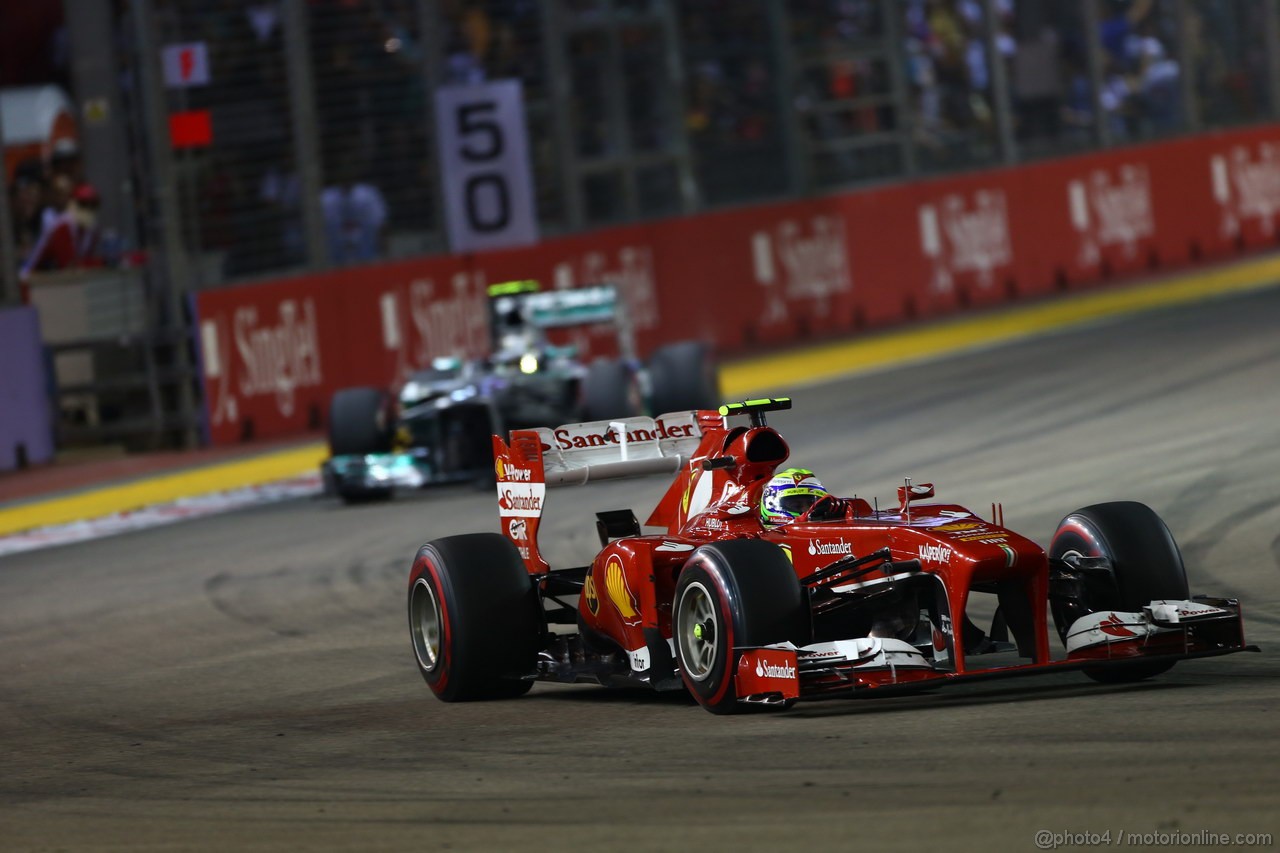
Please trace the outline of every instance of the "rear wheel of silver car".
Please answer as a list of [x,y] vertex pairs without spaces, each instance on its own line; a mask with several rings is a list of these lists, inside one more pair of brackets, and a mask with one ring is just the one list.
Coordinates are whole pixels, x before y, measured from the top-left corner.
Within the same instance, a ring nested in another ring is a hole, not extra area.
[[652,415],[656,415],[679,411],[703,409],[716,409],[721,403],[718,372],[710,347],[702,341],[680,341],[662,347],[655,351],[648,364]]
[[330,403],[329,420],[329,439],[331,454],[336,455],[361,455],[389,452],[393,442],[392,405],[390,395],[384,390],[374,387],[343,388],[335,393]]
[[535,662],[545,628],[536,588],[514,546],[501,535],[486,533],[444,537],[421,547],[412,568],[408,598],[410,637],[418,668],[433,692],[445,702],[517,697],[530,689],[535,670]]
[[[1112,578],[1085,577],[1082,596],[1074,602],[1055,603],[1052,609],[1055,623],[1064,642],[1070,625],[1083,616],[1106,610],[1138,612],[1153,600],[1168,599],[1181,600],[1190,597],[1182,557],[1168,528],[1155,512],[1141,503],[1125,501],[1099,504],[1080,509],[1065,517],[1059,525],[1050,546],[1049,557],[1061,559],[1076,554],[1081,556],[1105,558],[1111,566]],[[1123,683],[1141,680],[1165,672],[1173,666],[1173,661],[1138,661],[1131,664],[1084,670],[1086,675],[1102,683]]]
[[589,421],[614,419],[641,415],[644,411],[644,402],[638,378],[629,364],[619,359],[602,359],[592,361],[582,382],[581,391],[581,402],[584,420]]
[[738,656],[734,648],[788,642],[803,646],[811,640],[807,603],[792,564],[777,545],[759,540],[741,539],[706,545],[694,552],[681,571],[676,589],[672,628],[678,664],[686,687],[702,706],[717,714],[735,713],[747,707],[737,702],[734,679]]

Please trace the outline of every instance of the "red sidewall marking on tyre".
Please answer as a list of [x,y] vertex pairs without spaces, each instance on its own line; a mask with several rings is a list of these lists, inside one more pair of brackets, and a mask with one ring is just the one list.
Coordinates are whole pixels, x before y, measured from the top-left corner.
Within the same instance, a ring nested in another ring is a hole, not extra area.
[[717,704],[722,701],[734,678],[734,652],[733,610],[725,593],[725,582],[720,572],[713,569],[707,569],[707,574],[714,579],[715,592],[722,605],[723,634],[727,641],[724,646],[724,674],[719,690],[708,700],[708,704]]
[[[426,572],[430,574],[435,586],[435,592],[438,598],[437,607],[441,620],[441,638],[440,659],[436,668],[431,674],[439,673],[436,681],[428,683],[437,695],[447,687],[451,661],[451,632],[448,609],[446,605],[440,575],[429,557],[423,556],[419,560]],[[414,576],[421,576],[423,570],[417,570]]]

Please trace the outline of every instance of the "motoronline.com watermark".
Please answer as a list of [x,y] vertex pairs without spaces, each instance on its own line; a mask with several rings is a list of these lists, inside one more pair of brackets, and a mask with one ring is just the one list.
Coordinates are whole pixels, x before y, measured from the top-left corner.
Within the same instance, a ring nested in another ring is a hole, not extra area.
[[1042,850],[1053,850],[1072,847],[1119,847],[1123,846],[1146,847],[1238,846],[1245,847],[1272,846],[1274,842],[1272,833],[1264,833],[1169,830],[1134,832],[1119,830],[1107,830],[1102,832],[1038,830],[1034,835],[1035,846]]

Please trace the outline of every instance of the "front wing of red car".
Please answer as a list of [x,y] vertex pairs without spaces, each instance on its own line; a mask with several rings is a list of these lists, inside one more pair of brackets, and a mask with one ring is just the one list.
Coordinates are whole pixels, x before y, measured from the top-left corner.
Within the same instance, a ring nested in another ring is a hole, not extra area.
[[950,684],[1072,670],[1130,667],[1146,663],[1218,656],[1241,651],[1258,651],[1258,647],[1245,644],[1240,606],[1237,600],[1200,597],[1188,601],[1155,600],[1138,612],[1102,611],[1078,619],[1067,632],[1067,657],[1055,661],[981,667],[982,655],[969,653],[965,659],[974,664],[961,672],[935,662],[917,647],[901,639],[869,637],[821,642],[799,647],[789,644],[739,649],[735,680],[740,703],[779,705],[798,700],[883,695],[932,689]]

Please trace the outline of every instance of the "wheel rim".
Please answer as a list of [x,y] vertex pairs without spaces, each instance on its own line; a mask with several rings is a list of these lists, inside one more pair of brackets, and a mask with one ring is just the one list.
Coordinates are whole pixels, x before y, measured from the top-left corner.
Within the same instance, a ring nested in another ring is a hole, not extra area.
[[701,582],[693,582],[683,591],[677,611],[677,630],[681,665],[685,674],[693,680],[701,682],[709,677],[715,665],[721,633],[712,596]]
[[425,671],[433,671],[439,663],[442,631],[442,622],[440,610],[434,591],[425,578],[420,578],[415,584],[413,591],[410,618],[414,649],[420,664]]

